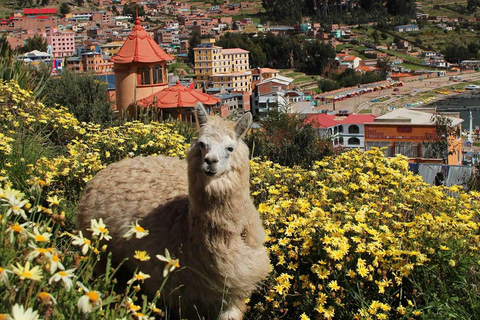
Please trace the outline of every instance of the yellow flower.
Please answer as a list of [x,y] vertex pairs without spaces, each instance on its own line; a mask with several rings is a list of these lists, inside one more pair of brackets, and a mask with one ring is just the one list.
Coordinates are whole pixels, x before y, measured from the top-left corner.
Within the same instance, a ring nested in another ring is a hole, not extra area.
[[50,204],[50,206],[59,206],[59,205],[62,200],[60,198],[59,200],[56,194],[55,196],[51,197],[52,196],[47,197],[47,202],[51,203]]
[[310,318],[304,313],[300,316],[300,320],[310,320]]
[[32,223],[28,222],[25,223],[21,224],[20,224],[17,222],[15,222],[15,223],[7,228],[5,232],[8,233],[10,233],[10,242],[13,243],[14,239],[14,234],[18,234],[22,236],[25,236],[27,233],[26,227],[27,227]]
[[10,287],[9,282],[8,273],[12,273],[13,272],[2,267],[0,267],[0,283],[4,283],[8,289]]
[[331,305],[328,309],[323,312],[323,316],[327,319],[332,319],[334,316],[335,315],[335,311],[333,307]]
[[29,233],[29,236],[33,238],[36,242],[49,242],[52,235],[51,233],[46,232],[40,233],[40,230],[39,232],[38,227],[34,227],[33,232],[34,233]]
[[84,285],[77,281],[77,285],[81,287],[85,293],[82,297],[80,297],[77,303],[77,307],[79,311],[85,314],[91,313],[94,307],[99,306],[101,306],[102,302],[101,296],[100,292],[96,291],[91,291],[87,289]]
[[37,296],[38,299],[45,305],[53,305],[57,303],[55,298],[49,293],[44,291],[41,291]]
[[15,304],[12,309],[12,314],[13,320],[39,320],[38,312],[33,310],[32,308],[25,309],[25,307],[21,305]]
[[74,267],[73,269],[69,269],[64,271],[63,270],[58,272],[52,276],[49,280],[49,285],[53,282],[57,282],[61,280],[63,285],[67,290],[68,291],[70,290],[73,284],[71,279],[75,277],[74,272],[76,270]]
[[96,219],[92,219],[91,222],[91,228],[90,228],[86,230],[92,231],[92,235],[94,236],[98,236],[100,240],[104,239],[107,241],[111,240],[112,237],[109,235],[109,231],[104,223],[102,218],[101,218],[97,221]]
[[333,280],[329,282],[328,286],[332,291],[336,291],[340,289],[341,288],[338,284],[336,280]]
[[82,231],[79,231],[79,236],[71,235],[72,240],[73,238],[72,244],[83,247],[82,248],[82,254],[85,255],[88,251],[90,247],[91,243],[92,242],[88,239],[83,237]]
[[163,277],[165,277],[170,273],[174,271],[175,269],[180,267],[178,259],[172,259],[168,250],[168,249],[165,248],[165,256],[161,255],[156,255],[157,259],[158,259],[167,263],[164,269],[163,273]]
[[126,240],[130,240],[135,234],[135,238],[140,239],[148,235],[150,231],[146,230],[138,224],[138,219],[133,225],[133,222],[130,226],[130,228],[122,237],[128,239]]
[[135,281],[141,281],[143,284],[144,280],[145,280],[151,277],[151,276],[140,271],[141,272],[139,272],[133,276],[134,277],[127,282],[128,284],[132,284]]
[[28,279],[36,281],[40,281],[42,278],[42,272],[40,267],[36,266],[30,269],[30,263],[28,260],[23,267],[20,263],[17,263],[17,266],[12,267],[12,271],[23,280]]
[[134,258],[141,261],[146,261],[150,260],[150,257],[146,251],[141,251],[135,250],[135,253]]

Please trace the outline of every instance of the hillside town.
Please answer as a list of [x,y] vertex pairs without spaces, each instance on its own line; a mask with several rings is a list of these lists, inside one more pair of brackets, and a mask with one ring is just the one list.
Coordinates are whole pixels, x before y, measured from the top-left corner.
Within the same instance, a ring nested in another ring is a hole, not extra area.
[[479,319],[480,311],[480,0],[34,0],[0,0],[0,292],[0,320],[104,319],[163,320],[364,320]]
[[[437,125],[431,115],[435,108],[418,110],[398,109],[392,103],[402,97],[415,98],[417,92],[437,89],[436,93],[444,93],[438,86],[452,83],[479,80],[480,60],[466,59],[454,63],[447,61],[444,54],[414,44],[399,35],[420,31],[417,24],[396,25],[382,33],[383,42],[367,40],[358,33],[363,29],[360,25],[308,22],[290,25],[268,24],[263,25],[247,17],[235,19],[238,15],[259,14],[259,3],[245,1],[233,3],[226,2],[202,9],[187,1],[128,2],[95,0],[95,10],[85,11],[58,12],[55,7],[27,8],[13,12],[10,17],[0,20],[0,30],[12,49],[22,48],[32,37],[40,35],[48,43],[46,52],[35,50],[19,55],[24,62],[34,65],[45,64],[51,67],[53,77],[67,69],[79,74],[89,72],[109,83],[109,100],[113,103],[112,108],[120,114],[132,114],[133,108],[156,109],[161,119],[173,118],[189,122],[195,121],[192,112],[195,103],[200,102],[223,117],[251,112],[257,120],[264,118],[273,109],[302,115],[321,135],[330,137],[333,148],[358,148],[368,150],[373,147],[386,147],[385,155],[403,154],[416,163],[430,163],[460,165],[465,162],[462,146],[462,139],[471,147],[473,138],[459,135],[449,141],[449,156],[442,156],[425,144],[437,139]],[[314,76],[301,83],[282,70],[264,66],[251,67],[250,51],[242,48],[224,48],[216,44],[228,33],[254,38],[264,34],[271,34],[275,36],[305,37],[334,48],[335,54],[323,71],[330,70],[335,74],[350,73],[359,77],[365,74],[387,74],[383,79],[327,91],[318,88]],[[421,5],[417,4],[417,17],[446,33],[452,31],[452,26],[459,23],[478,23],[478,18],[461,19],[443,16],[431,16],[421,12]],[[465,129],[471,132],[476,128],[461,125],[465,121],[453,116],[452,121],[461,133]],[[410,108],[434,99],[430,97],[405,105]],[[192,67],[185,64],[190,51],[193,55]],[[194,34],[202,38],[190,48]],[[183,67],[169,72],[169,66],[179,64]],[[123,14],[135,6],[135,15]],[[465,92],[465,88],[460,88],[451,93]],[[385,104],[368,109],[370,105],[376,106],[378,101]],[[376,23],[372,22],[366,27],[375,28]],[[375,39],[377,30],[372,28]]]

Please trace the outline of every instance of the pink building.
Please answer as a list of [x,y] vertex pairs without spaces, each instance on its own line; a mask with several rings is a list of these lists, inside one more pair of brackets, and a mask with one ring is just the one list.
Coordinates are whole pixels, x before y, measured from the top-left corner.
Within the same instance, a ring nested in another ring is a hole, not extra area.
[[74,39],[75,33],[70,31],[59,31],[58,32],[56,28],[52,28],[47,38],[47,43],[52,46],[52,54],[56,57],[67,57],[75,54],[75,43]]

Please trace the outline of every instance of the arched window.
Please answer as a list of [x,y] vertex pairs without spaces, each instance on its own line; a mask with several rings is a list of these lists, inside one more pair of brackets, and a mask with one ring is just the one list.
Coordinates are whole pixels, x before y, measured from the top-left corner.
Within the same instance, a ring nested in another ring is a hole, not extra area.
[[153,69],[152,70],[153,80],[153,84],[160,84],[164,83],[163,74],[163,68],[159,65],[154,65]]
[[350,125],[348,131],[349,133],[353,133],[354,134],[359,133],[359,131],[360,131],[358,126],[356,125]]
[[339,139],[339,144],[342,145],[344,144],[344,139],[345,138],[341,137]]
[[343,125],[339,125],[338,128],[338,132],[343,133]]
[[354,138],[349,138],[348,140],[348,144],[351,145],[360,145],[360,140],[358,138],[352,137]]
[[146,66],[140,66],[137,70],[138,79],[138,83],[141,85],[147,85],[151,84],[150,73],[150,68]]

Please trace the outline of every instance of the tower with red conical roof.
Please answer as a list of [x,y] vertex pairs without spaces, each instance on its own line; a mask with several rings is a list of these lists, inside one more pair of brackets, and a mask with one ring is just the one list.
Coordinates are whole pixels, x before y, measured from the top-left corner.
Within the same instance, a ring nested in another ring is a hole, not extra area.
[[135,25],[127,39],[117,54],[111,60],[114,64],[116,104],[116,108],[121,112],[124,111],[137,100],[142,99],[164,89],[168,84],[166,63],[174,58],[165,53],[140,24],[140,21],[137,15]]

